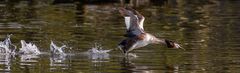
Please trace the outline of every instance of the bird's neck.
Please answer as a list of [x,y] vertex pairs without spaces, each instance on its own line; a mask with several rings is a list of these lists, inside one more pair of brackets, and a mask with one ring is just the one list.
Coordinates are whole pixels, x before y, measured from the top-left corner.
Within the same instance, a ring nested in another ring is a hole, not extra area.
[[154,39],[153,42],[153,43],[158,44],[164,44],[165,46],[166,42],[165,43],[164,39],[154,38],[152,39]]
[[147,34],[147,35],[150,40],[150,41],[152,44],[156,44],[167,45],[167,42],[166,44],[165,39],[158,38],[150,34]]

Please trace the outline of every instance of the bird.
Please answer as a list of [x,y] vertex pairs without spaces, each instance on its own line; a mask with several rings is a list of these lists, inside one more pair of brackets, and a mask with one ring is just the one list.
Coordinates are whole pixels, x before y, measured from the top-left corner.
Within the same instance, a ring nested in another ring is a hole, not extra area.
[[169,48],[182,48],[179,44],[173,41],[166,39],[158,38],[151,34],[144,31],[143,25],[144,23],[145,17],[137,11],[129,7],[122,7],[118,8],[118,10],[121,16],[123,16],[125,21],[126,28],[127,30],[125,35],[123,36],[127,37],[121,41],[118,45],[118,48],[126,55],[131,51],[138,48],[146,46],[149,44],[159,44],[164,45]]

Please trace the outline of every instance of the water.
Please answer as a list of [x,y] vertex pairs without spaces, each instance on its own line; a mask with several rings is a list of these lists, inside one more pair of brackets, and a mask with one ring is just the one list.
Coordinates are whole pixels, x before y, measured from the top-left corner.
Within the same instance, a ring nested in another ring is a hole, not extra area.
[[[240,70],[240,55],[239,51],[240,43],[239,34],[240,30],[239,23],[240,15],[239,8],[240,1],[236,0],[188,0],[184,1],[184,0],[139,0],[137,1],[133,0],[125,3],[120,0],[104,2],[95,2],[98,0],[90,0],[85,2],[75,1],[74,2],[61,0],[53,1],[40,1],[36,0],[28,1],[18,0],[20,1],[2,0],[0,3],[0,37],[2,42],[8,34],[12,34],[11,39],[11,43],[17,46],[16,52],[21,48],[21,40],[28,42],[34,43],[41,52],[41,55],[31,55],[27,54],[23,55],[0,54],[0,72],[25,73],[47,73],[51,72],[56,73],[67,73],[71,72],[76,73],[143,73],[161,73],[165,72],[170,73],[238,73]],[[157,45],[150,45],[130,52],[138,57],[134,57],[124,58],[120,50],[116,49],[119,42],[125,38],[121,35],[125,34],[125,27],[123,19],[116,10],[117,7],[124,5],[125,4],[132,5],[141,13],[145,16],[144,29],[148,32],[161,38],[165,38],[179,42],[185,50],[173,49],[169,49],[165,47]],[[57,55],[51,54],[50,48],[51,40],[58,46],[66,45],[68,48],[64,49],[65,55]],[[93,48],[96,42],[101,45],[102,50],[112,50],[101,55],[89,55],[83,53]]]

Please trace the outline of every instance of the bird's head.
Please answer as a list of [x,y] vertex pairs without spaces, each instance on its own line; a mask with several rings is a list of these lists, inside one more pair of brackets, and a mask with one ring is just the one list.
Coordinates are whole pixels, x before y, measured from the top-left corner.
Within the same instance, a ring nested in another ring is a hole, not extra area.
[[172,48],[183,49],[184,50],[180,45],[174,42],[169,40],[165,40],[166,45],[168,48]]

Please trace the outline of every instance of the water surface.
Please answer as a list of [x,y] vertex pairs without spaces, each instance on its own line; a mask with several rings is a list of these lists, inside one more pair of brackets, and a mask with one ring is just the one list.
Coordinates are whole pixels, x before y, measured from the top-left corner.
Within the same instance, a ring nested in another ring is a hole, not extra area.
[[[155,0],[130,0],[130,2],[120,2],[124,0],[114,1],[98,2],[97,0],[81,1],[66,1],[62,0],[58,1],[49,0],[34,0],[28,1],[22,0],[16,1],[8,0],[0,1],[0,37],[3,41],[7,34],[12,34],[11,40],[13,44],[17,45],[19,50],[21,45],[19,40],[24,40],[36,44],[43,53],[40,55],[18,55],[14,57],[8,54],[0,55],[0,72],[27,73],[47,73],[51,72],[58,73],[66,73],[70,72],[77,73],[146,73],[236,73],[240,71],[240,39],[239,35],[240,31],[239,23],[240,19],[240,14],[239,10],[240,1],[236,0],[190,0],[165,0],[161,1]],[[160,38],[164,38],[173,40],[178,42],[187,50],[170,49],[163,46],[155,45],[150,45],[131,52],[139,57],[124,58],[119,50],[114,50],[106,54],[94,56],[90,56],[83,53],[94,47],[95,42],[96,43],[100,44],[102,48],[107,50],[114,49],[121,40],[126,38],[122,36],[125,32],[125,27],[123,17],[120,16],[116,9],[116,8],[124,5],[128,5],[132,6],[145,16],[144,29],[148,32]],[[67,45],[73,49],[65,49],[67,55],[66,56],[50,54],[50,45],[52,39],[58,46]]]

